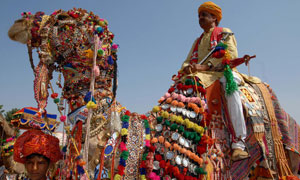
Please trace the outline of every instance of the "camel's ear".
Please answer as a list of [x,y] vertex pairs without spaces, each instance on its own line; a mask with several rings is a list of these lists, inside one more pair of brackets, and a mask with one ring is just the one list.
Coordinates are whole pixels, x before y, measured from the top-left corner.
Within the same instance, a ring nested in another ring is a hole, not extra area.
[[17,41],[24,44],[27,44],[28,40],[32,39],[31,38],[30,27],[31,22],[30,24],[26,19],[20,19],[16,21],[15,22],[11,27],[8,32],[8,34],[9,38],[15,41]]

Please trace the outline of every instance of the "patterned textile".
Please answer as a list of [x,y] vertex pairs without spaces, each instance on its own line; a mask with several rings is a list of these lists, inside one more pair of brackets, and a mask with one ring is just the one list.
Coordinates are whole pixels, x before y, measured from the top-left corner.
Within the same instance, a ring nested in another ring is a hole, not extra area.
[[287,113],[281,107],[276,95],[270,87],[268,87],[269,90],[272,97],[273,104],[279,128],[282,135],[283,143],[285,146],[285,148],[295,152],[299,154],[300,150],[300,127],[294,119]]
[[26,157],[32,154],[37,153],[47,157],[48,158],[54,163],[61,159],[62,157],[59,146],[59,139],[53,136],[46,134],[39,130],[28,130],[19,137],[17,139],[14,146],[14,160],[17,162],[21,163],[25,163],[26,159]]
[[130,120],[130,123],[128,131],[127,147],[129,152],[129,157],[127,161],[126,162],[126,171],[125,175],[124,180],[131,180],[136,179],[139,175],[139,169],[136,167],[139,167],[140,161],[140,155],[142,150],[143,144],[143,131],[144,133],[143,125],[142,121],[137,117],[139,116],[132,116]]
[[247,137],[245,141],[246,141],[246,146],[248,149],[250,156],[250,158],[244,160],[238,161],[233,163],[230,170],[232,175],[232,179],[235,180],[244,180],[248,175],[251,170],[252,167],[256,162],[258,160],[262,157],[262,152],[260,147],[257,141],[256,141],[250,121],[248,121],[246,122],[247,130]]
[[259,98],[259,94],[249,85],[246,82],[244,86],[240,86],[239,88],[241,99],[241,100],[247,112],[248,116],[251,120],[251,121],[253,128],[254,133],[261,133],[265,132],[264,125],[263,116],[263,112],[261,111],[265,108],[263,108],[261,98]]

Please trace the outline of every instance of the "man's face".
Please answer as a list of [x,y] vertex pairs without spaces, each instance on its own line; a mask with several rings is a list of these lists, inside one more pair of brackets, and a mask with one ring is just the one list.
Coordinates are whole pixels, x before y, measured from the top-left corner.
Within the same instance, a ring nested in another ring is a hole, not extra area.
[[49,167],[49,163],[46,159],[42,157],[35,156],[31,158],[26,160],[25,165],[25,167],[28,173],[30,179],[33,180],[42,180],[46,179],[46,174]]
[[201,28],[204,29],[210,28],[215,26],[213,25],[217,25],[215,24],[216,22],[216,17],[209,13],[210,12],[205,11],[201,11],[198,15],[199,19],[199,23]]

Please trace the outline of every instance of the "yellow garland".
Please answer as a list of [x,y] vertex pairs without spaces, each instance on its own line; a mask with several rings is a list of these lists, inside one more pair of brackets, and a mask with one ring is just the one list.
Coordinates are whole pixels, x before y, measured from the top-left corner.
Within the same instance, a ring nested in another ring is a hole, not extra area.
[[177,122],[177,116],[175,115],[171,115],[170,120],[171,122],[175,122],[173,121]]
[[173,114],[171,115],[169,115],[169,113],[165,111],[163,111],[162,110],[161,115],[163,118],[166,118],[170,117],[170,121],[172,122],[176,122],[176,123],[185,125],[187,129],[192,129],[201,135],[203,135],[205,130],[204,129],[203,127],[198,125],[195,123],[190,121],[188,118],[184,119],[183,120],[182,116],[178,116]]
[[177,116],[177,123],[182,124],[184,123],[184,121],[182,117],[183,116]]

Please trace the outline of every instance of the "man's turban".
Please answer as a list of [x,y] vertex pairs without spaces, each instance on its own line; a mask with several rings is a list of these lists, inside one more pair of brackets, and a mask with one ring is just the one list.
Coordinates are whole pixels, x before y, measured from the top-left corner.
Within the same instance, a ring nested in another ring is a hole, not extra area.
[[26,160],[26,157],[32,154],[39,154],[44,156],[50,159],[50,161],[54,163],[61,159],[63,157],[62,156],[59,145],[59,139],[53,136],[46,134],[39,130],[28,130],[18,137],[14,145],[14,160],[17,162],[23,163],[24,164]]
[[218,22],[220,22],[222,18],[222,10],[219,6],[214,3],[210,1],[209,1],[207,2],[206,2],[201,5],[200,6],[198,9],[198,13],[200,13],[202,11],[206,11],[216,16]]

